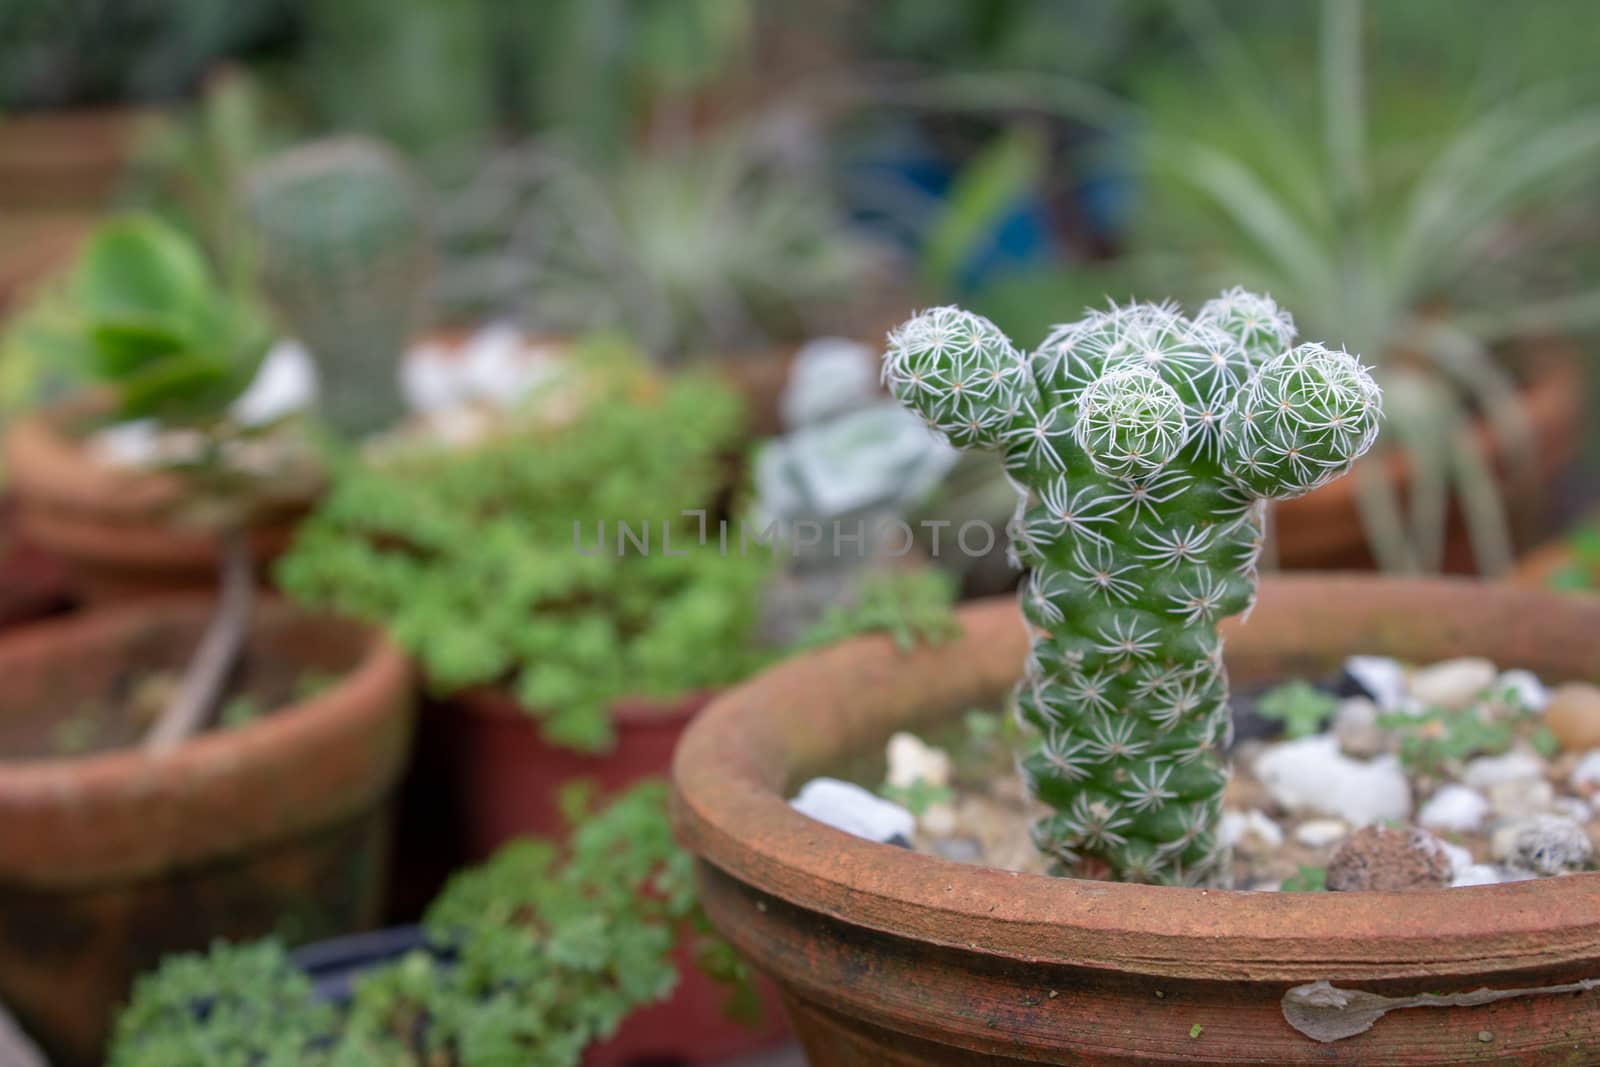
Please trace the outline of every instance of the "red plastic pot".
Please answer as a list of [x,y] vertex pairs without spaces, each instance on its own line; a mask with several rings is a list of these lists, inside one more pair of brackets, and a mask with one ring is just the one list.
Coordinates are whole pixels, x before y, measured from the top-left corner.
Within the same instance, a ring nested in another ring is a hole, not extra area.
[[[1144,886],[1039,876],[961,864],[850,836],[796,813],[784,799],[801,783],[876,750],[897,730],[920,730],[1001,698],[1021,672],[1027,640],[1012,599],[967,608],[959,641],[900,656],[887,639],[860,639],[782,664],[714,702],[688,732],[674,760],[675,818],[680,837],[699,857],[701,898],[712,920],[753,964],[776,979],[813,1067],[1000,1067],[1026,1064],[1407,1065],[1600,1064],[1600,873],[1480,887],[1399,893],[1260,893]],[[1600,679],[1600,598],[1556,595],[1509,585],[1344,575],[1268,579],[1249,622],[1228,626],[1227,659],[1236,682],[1257,682],[1327,671],[1351,653],[1380,652],[1417,662],[1480,654],[1553,680]],[[1342,990],[1398,997],[1496,990],[1511,994],[1487,1003],[1402,1008],[1380,1017],[1364,1032],[1323,1043],[1290,1026],[1283,1008],[1289,990],[1323,980]]]
[[[627,699],[613,707],[617,743],[606,755],[591,755],[550,745],[541,736],[538,723],[504,690],[478,687],[426,706],[422,718],[417,764],[402,800],[402,824],[408,829],[398,846],[396,881],[402,894],[396,918],[412,919],[437,892],[451,869],[482,861],[510,839],[526,836],[565,837],[568,828],[557,801],[563,786],[583,779],[594,783],[603,795],[615,794],[646,778],[667,776],[679,737],[712,694],[696,693],[669,704]],[[753,1027],[731,1021],[722,1010],[729,991],[695,968],[688,945],[678,950],[680,985],[669,1000],[633,1013],[612,1040],[591,1048],[584,1059],[588,1067],[623,1067],[651,1063],[712,1064],[774,1046],[789,1034],[777,989],[762,980],[763,1024]]]

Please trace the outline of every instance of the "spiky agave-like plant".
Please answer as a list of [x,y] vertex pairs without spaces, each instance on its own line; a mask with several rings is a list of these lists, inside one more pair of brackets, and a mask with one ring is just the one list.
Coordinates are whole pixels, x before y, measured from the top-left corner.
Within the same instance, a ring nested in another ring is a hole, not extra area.
[[1294,346],[1294,321],[1269,298],[1235,289],[1206,304],[1191,321],[1171,305],[1116,306],[1055,329],[1032,355],[1020,350],[988,319],[952,306],[925,311],[891,333],[883,371],[894,395],[958,447],[1000,450],[1021,498],[1011,531],[1013,552],[1032,571],[1022,591],[1022,609],[1034,639],[1015,697],[1017,715],[1038,732],[1020,764],[1031,791],[1054,811],[1034,827],[1035,844],[1063,871],[1085,870],[1085,861],[1101,861],[1119,879],[1188,884],[1204,881],[1218,869],[1217,825],[1226,773],[1219,756],[1231,726],[1218,620],[1247,609],[1254,598],[1267,499],[1298,496],[1342,474],[1374,441],[1381,412],[1380,390],[1356,357],[1312,343]]

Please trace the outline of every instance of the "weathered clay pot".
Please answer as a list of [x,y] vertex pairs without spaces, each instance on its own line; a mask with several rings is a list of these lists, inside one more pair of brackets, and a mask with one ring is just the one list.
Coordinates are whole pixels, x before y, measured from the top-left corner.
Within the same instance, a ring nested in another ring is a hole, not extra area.
[[[1530,520],[1532,537],[1546,536],[1551,504],[1544,492],[1572,464],[1584,435],[1587,390],[1584,363],[1577,353],[1561,344],[1529,345],[1523,353],[1527,365],[1539,370],[1519,395],[1520,417],[1530,427],[1537,478],[1519,477],[1509,459],[1508,450],[1486,420],[1479,419],[1474,429],[1497,475],[1497,487],[1509,514]],[[1280,563],[1290,569],[1322,569],[1373,566],[1357,498],[1357,478],[1342,478],[1299,498],[1275,504],[1272,527]],[[1476,570],[1467,530],[1459,514],[1450,515],[1444,563],[1448,571],[1470,573]],[[1410,484],[1410,471],[1402,456],[1392,454],[1363,461],[1388,464],[1390,481],[1403,498]]]
[[13,509],[8,499],[0,498],[0,630],[49,616],[65,610],[69,603],[66,580],[58,562],[16,536],[13,526]]
[[[15,499],[17,526],[32,542],[64,563],[75,591],[86,601],[107,602],[151,594],[211,589],[217,583],[218,551],[215,535],[183,524],[172,513],[185,492],[177,474],[133,470],[103,465],[61,427],[74,416],[92,409],[88,400],[18,420],[7,430],[3,457]],[[282,553],[312,500],[287,500],[260,516],[249,531],[258,567]]]
[[[792,812],[784,798],[803,781],[880,747],[891,732],[944,721],[969,707],[997,701],[1020,672],[1027,642],[1013,601],[990,601],[964,611],[963,639],[900,657],[886,639],[860,639],[780,666],[718,699],[689,730],[675,759],[675,816],[681,839],[700,857],[701,898],[713,921],[755,965],[776,978],[814,1067],[1048,1064],[1590,1064],[1600,1062],[1600,992],[1518,996],[1475,1007],[1424,1007],[1393,1011],[1358,1036],[1322,1044],[1289,1027],[1280,1002],[1289,988],[1316,981],[1389,995],[1546,987],[1600,977],[1600,873],[1493,886],[1408,893],[1284,894],[1166,888],[1051,878],[960,864],[852,837]],[[1237,682],[1324,673],[1350,652],[1382,652],[1417,661],[1477,653],[1557,679],[1600,679],[1600,599],[1556,596],[1508,585],[1348,576],[1269,578],[1248,624],[1230,626],[1226,657]]]
[[390,801],[411,740],[410,671],[399,651],[369,630],[268,601],[258,607],[243,669],[264,678],[311,670],[339,676],[329,689],[242,727],[207,732],[160,757],[131,747],[78,758],[12,759],[4,754],[37,750],[37,740],[89,702],[113,697],[153,668],[183,666],[212,608],[206,599],[185,597],[155,600],[19,629],[0,638],[0,996],[60,1066],[98,1063],[114,1007],[125,998],[133,977],[172,951],[201,949],[215,937],[246,938],[277,932],[297,942],[360,928],[379,919],[390,827]]
[[[666,776],[679,738],[710,695],[702,692],[668,703],[625,699],[612,708],[617,744],[604,755],[590,755],[550,745],[540,735],[539,726],[505,690],[487,687],[463,691],[424,709],[416,763],[403,800],[402,821],[408,832],[397,848],[395,880],[401,889],[399,917],[412,918],[437,892],[450,870],[485,860],[501,845],[519,836],[566,837],[569,829],[558,802],[561,787],[582,780],[593,783],[605,797],[648,778]],[[632,1013],[612,1039],[588,1050],[586,1067],[617,1067],[644,1062],[714,1063],[773,1045],[787,1033],[776,991],[764,982],[765,1025],[753,1028],[728,1020],[721,1009],[728,991],[699,972],[686,945],[677,952],[681,982],[668,1001]]]
[[134,108],[76,109],[17,114],[0,119],[0,213],[47,210],[95,211],[104,208],[121,181],[146,124],[156,121],[157,111]]

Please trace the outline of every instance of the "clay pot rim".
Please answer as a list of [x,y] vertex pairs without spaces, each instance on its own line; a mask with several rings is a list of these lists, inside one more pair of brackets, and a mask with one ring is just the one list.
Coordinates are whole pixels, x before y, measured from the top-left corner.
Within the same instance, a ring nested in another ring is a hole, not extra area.
[[[380,631],[348,620],[325,620],[362,636],[362,650],[353,665],[329,688],[240,727],[207,731],[165,753],[154,754],[135,747],[76,757],[0,761],[0,837],[10,837],[13,828],[55,820],[70,826],[94,825],[96,814],[145,804],[186,827],[190,819],[204,817],[216,795],[241,778],[278,783],[282,794],[246,813],[228,835],[237,848],[316,825],[369,802],[392,784],[400,769],[405,746],[368,745],[368,740],[409,704],[412,668],[400,649]],[[174,594],[91,611],[24,627],[0,636],[0,664],[87,654],[129,630],[165,624],[202,626],[215,601],[206,594]],[[201,834],[164,838],[153,830],[150,839],[99,855],[82,855],[82,845],[65,834],[13,857],[0,850],[0,876],[47,882],[69,881],[87,874],[156,868],[211,853]],[[337,794],[322,795],[292,788],[307,761],[350,769]],[[268,597],[256,605],[256,620],[324,619],[283,600]]]
[[[784,799],[796,773],[826,773],[809,762],[839,754],[821,735],[857,727],[873,717],[874,690],[891,695],[893,682],[915,676],[922,695],[949,690],[951,706],[1001,692],[1019,672],[1025,637],[1014,600],[999,597],[961,611],[966,634],[954,644],[897,656],[888,639],[862,638],[788,661],[715,701],[682,739],[674,761],[674,818],[680,839],[704,861],[754,889],[835,919],[897,936],[1015,960],[1060,960],[1075,965],[1182,978],[1305,981],[1308,973],[1327,978],[1417,977],[1529,968],[1600,957],[1600,874],[1579,874],[1548,880],[1403,893],[1303,894],[1174,888],[1055,878],[966,865],[855,837],[795,813]],[[1229,650],[1271,650],[1274,615],[1314,612],[1331,601],[1380,603],[1397,610],[1459,612],[1469,609],[1544,612],[1573,633],[1600,634],[1600,598],[1560,597],[1512,586],[1447,579],[1393,580],[1363,575],[1268,577],[1251,625],[1232,631]]]

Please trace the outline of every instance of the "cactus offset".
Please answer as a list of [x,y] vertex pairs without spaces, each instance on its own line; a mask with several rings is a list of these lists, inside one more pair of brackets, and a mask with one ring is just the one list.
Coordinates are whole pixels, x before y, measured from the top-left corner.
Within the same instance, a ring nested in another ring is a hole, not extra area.
[[999,449],[1022,496],[1012,528],[1013,551],[1031,570],[1021,600],[1034,643],[1015,697],[1017,714],[1038,733],[1020,764],[1031,791],[1054,811],[1034,827],[1034,842],[1065,872],[1107,867],[1119,879],[1188,884],[1213,878],[1221,858],[1215,835],[1226,774],[1219,757],[1231,726],[1218,620],[1250,607],[1264,532],[1264,498],[1296,497],[1338,476],[1373,444],[1381,411],[1379,389],[1355,357],[1311,343],[1293,347],[1293,321],[1269,299],[1236,289],[1206,304],[1192,322],[1170,306],[1117,306],[1056,329],[1030,357],[983,317],[948,306],[923,313],[891,334],[883,371],[894,395],[959,447]]
[[261,257],[262,280],[288,327],[310,351],[319,368],[322,413],[339,432],[357,437],[387,427],[405,411],[398,384],[398,365],[422,320],[430,259],[425,197],[420,184],[394,154],[378,143],[359,138],[342,138],[300,146],[270,161],[249,178],[246,197]]

